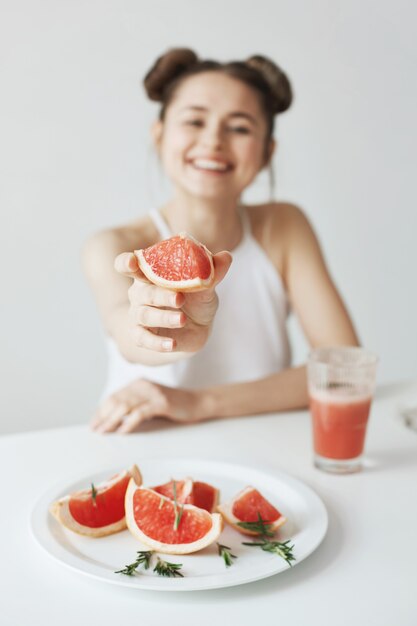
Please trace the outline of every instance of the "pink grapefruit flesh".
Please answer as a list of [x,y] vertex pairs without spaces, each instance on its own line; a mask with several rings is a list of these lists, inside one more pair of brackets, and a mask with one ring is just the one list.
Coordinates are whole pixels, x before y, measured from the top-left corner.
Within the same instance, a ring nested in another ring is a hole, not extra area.
[[[178,503],[183,503],[192,504],[197,507],[205,510],[211,513],[215,511],[219,500],[219,490],[207,483],[199,481],[194,481],[190,478],[183,480],[176,480],[176,498]],[[173,500],[174,498],[174,482],[172,479],[170,482],[151,488],[155,491]]]
[[214,280],[214,268],[212,254],[205,246],[186,233],[180,234],[157,243],[147,248],[135,251],[140,268],[149,281],[159,286],[178,291],[196,291],[210,287]]

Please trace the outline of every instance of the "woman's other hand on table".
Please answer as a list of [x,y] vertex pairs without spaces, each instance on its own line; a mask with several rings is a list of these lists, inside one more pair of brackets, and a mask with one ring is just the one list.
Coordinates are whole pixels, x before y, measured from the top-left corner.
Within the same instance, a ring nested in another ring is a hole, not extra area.
[[198,421],[203,418],[199,413],[199,392],[181,389],[176,389],[168,387],[139,378],[107,398],[98,409],[91,423],[91,428],[97,432],[104,433],[116,432],[121,433],[129,433],[135,431],[143,422],[148,421],[155,417],[166,417],[176,422],[187,423]]

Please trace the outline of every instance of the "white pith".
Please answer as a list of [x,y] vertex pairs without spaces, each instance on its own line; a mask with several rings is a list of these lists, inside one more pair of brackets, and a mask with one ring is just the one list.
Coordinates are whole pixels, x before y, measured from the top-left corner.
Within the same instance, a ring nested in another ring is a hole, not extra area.
[[145,487],[138,487],[132,479],[129,483],[125,499],[126,522],[128,528],[134,537],[140,542],[153,550],[169,554],[177,554],[175,555],[189,554],[203,549],[218,539],[223,527],[223,520],[221,515],[217,513],[211,514],[190,504],[183,504],[185,510],[197,510],[201,515],[202,511],[211,518],[212,526],[209,532],[200,539],[191,543],[181,544],[170,544],[161,542],[153,539],[144,534],[137,525],[134,517],[133,502],[133,498],[134,494],[137,489],[145,489],[154,493],[164,502],[169,503],[172,507],[172,500],[152,490]]

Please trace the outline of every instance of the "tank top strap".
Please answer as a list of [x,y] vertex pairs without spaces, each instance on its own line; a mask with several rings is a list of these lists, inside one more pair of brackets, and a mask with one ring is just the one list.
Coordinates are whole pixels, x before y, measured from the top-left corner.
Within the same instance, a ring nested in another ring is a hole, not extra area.
[[243,233],[243,239],[245,239],[250,236],[252,235],[251,225],[250,220],[248,213],[247,208],[243,206],[239,206],[239,214],[240,214]]
[[162,239],[166,239],[171,238],[172,234],[168,225],[164,218],[161,214],[159,210],[154,208],[149,211],[149,216],[153,222],[160,235]]

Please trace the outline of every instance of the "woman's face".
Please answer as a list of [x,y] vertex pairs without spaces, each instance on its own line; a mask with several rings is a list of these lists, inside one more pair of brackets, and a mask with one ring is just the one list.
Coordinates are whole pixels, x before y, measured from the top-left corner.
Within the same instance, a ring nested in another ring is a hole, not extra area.
[[157,122],[154,128],[155,137],[165,171],[173,183],[184,192],[194,196],[209,199],[232,197],[237,199],[266,163],[266,152],[272,154],[273,142],[269,140],[265,150],[267,126],[256,92],[244,83],[219,72],[210,71],[187,78],[181,85],[167,109],[164,122]]

